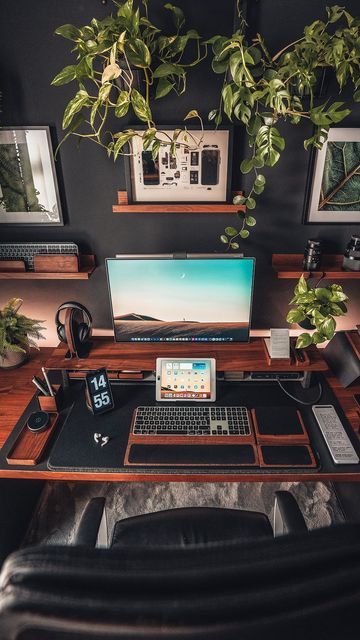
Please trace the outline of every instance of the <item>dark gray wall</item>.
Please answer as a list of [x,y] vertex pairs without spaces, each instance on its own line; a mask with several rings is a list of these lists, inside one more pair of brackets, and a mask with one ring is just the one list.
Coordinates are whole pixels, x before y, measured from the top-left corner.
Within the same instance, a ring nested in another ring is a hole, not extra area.
[[[24,310],[47,321],[49,340],[55,341],[52,319],[58,304],[67,299],[76,299],[86,304],[93,313],[95,326],[103,328],[111,326],[104,262],[104,258],[116,253],[190,251],[222,251],[218,238],[224,226],[233,222],[232,216],[196,214],[121,215],[111,213],[118,189],[125,187],[122,160],[114,164],[95,143],[83,142],[79,151],[73,139],[62,146],[57,167],[66,224],[63,228],[12,229],[0,226],[0,240],[53,240],[72,239],[80,244],[81,250],[96,253],[99,268],[88,282],[46,281],[35,282],[0,281],[0,302],[13,295],[25,298]],[[50,87],[51,78],[64,66],[71,63],[70,42],[53,35],[55,27],[69,22],[80,26],[89,22],[92,17],[102,17],[110,11],[111,2],[104,6],[97,0],[13,0],[0,3],[0,87],[4,92],[1,119],[2,125],[51,125],[55,140],[61,138],[61,124],[63,109],[72,93],[71,84],[60,88]],[[243,252],[257,258],[253,327],[258,328],[286,325],[284,318],[294,281],[277,281],[271,269],[271,254],[275,252],[302,252],[308,237],[322,237],[328,252],[342,252],[352,232],[359,230],[359,226],[302,226],[302,214],[309,155],[303,149],[303,139],[311,134],[311,126],[286,126],[282,128],[286,136],[286,149],[279,164],[268,173],[268,184],[256,210],[258,223],[250,238],[242,246]],[[250,0],[248,18],[251,32],[261,31],[273,52],[300,36],[304,25],[324,15],[326,0]],[[190,108],[197,108],[204,116],[217,104],[219,83],[209,71],[207,62],[190,74],[187,94],[180,98],[168,97],[157,104],[154,110],[158,123],[179,123]],[[190,26],[196,28],[205,36],[231,32],[234,12],[233,0],[178,0],[188,17]],[[353,299],[348,318],[341,326],[352,326],[360,317],[359,281],[346,282],[346,290]],[[247,186],[237,169],[244,152],[241,132],[238,128],[235,135],[233,188]],[[358,104],[343,126],[359,126],[360,108]],[[155,21],[159,14],[160,0],[150,0]],[[347,7],[355,15],[358,8],[358,0],[348,0]]]

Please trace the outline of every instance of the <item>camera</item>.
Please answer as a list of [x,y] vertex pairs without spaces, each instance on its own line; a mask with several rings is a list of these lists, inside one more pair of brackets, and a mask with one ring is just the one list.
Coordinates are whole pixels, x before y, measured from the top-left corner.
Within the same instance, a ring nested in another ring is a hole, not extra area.
[[322,249],[322,244],[320,240],[309,239],[307,242],[307,245],[305,249],[303,263],[303,267],[305,271],[315,271],[319,266],[321,261]]
[[360,271],[360,235],[353,234],[350,240],[344,253],[343,264],[343,269],[347,271]]

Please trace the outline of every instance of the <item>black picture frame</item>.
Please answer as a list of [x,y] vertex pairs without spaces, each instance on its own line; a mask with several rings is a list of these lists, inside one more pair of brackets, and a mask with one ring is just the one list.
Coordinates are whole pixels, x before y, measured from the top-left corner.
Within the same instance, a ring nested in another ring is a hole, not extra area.
[[[18,166],[18,178],[20,174],[23,187],[24,199],[27,203],[23,210],[2,212],[1,207],[2,190],[1,186],[2,176],[0,168],[0,225],[8,227],[19,227],[48,226],[55,227],[64,226],[64,222],[54,159],[53,149],[49,126],[0,126],[0,156],[2,145],[9,142],[2,142],[2,138],[6,140],[6,133],[13,134]],[[31,185],[32,197],[38,199],[42,192],[37,188],[40,184],[44,184],[43,195],[46,199],[47,207],[40,203],[39,210],[31,209],[35,204],[29,203],[28,194],[28,187],[25,182],[23,167],[16,139],[16,133],[31,132],[38,133],[32,141],[33,153],[37,155],[35,164],[35,155],[30,156],[29,143],[26,144],[26,157],[27,169],[31,170]],[[34,176],[34,168],[37,173],[35,185]],[[39,165],[42,169],[42,174],[39,174]],[[27,216],[32,217],[30,221]]]
[[[196,200],[196,204],[222,204],[231,202],[232,161],[234,132],[232,126],[220,126],[215,129],[210,125],[204,125],[203,130],[207,132],[216,131],[227,131],[229,135],[228,139],[227,158],[227,163],[226,184],[225,188],[226,196],[224,200]],[[185,200],[167,199],[154,201],[136,199],[134,195],[133,184],[132,162],[131,149],[130,145],[127,145],[128,149],[128,155],[124,155],[125,180],[128,202],[130,204],[171,204],[191,204],[192,200]],[[180,128],[184,128],[184,124],[171,124],[169,125],[158,125],[158,130],[168,131]],[[190,131],[200,131],[200,127],[195,125],[187,125],[186,129]],[[147,127],[139,126],[131,126],[136,131],[144,131]]]
[[[360,147],[360,129],[355,127],[348,128],[338,127],[334,127],[329,130],[328,138],[325,142],[321,151],[313,147],[311,150],[306,181],[302,221],[303,225],[318,225],[322,226],[335,225],[356,225],[360,224],[360,212],[347,211],[343,212],[331,211],[327,213],[325,211],[322,216],[317,215],[318,211],[312,212],[314,205],[314,201],[320,193],[319,184],[321,183],[320,178],[322,179],[324,167],[324,157],[326,157],[327,143],[341,140],[344,138],[343,143],[352,140],[351,132],[355,132],[353,142],[358,142]],[[322,158],[318,158],[320,153]],[[345,215],[347,219],[343,219]]]

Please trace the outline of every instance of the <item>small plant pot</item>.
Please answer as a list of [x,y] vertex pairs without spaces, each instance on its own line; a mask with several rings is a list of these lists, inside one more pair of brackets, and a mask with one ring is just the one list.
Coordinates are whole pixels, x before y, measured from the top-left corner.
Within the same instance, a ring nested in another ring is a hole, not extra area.
[[7,350],[4,356],[0,356],[0,369],[13,369],[17,368],[21,366],[28,360],[29,356],[29,352],[27,350],[25,353],[21,352],[15,352]]
[[300,323],[298,323],[300,327],[306,330],[314,330],[315,328],[311,323],[309,319],[307,317],[305,320]]

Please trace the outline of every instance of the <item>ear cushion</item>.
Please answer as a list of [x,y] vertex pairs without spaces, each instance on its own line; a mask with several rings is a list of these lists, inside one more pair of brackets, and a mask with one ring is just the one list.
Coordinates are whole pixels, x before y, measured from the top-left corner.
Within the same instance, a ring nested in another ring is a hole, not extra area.
[[65,328],[66,327],[62,324],[58,324],[56,328],[57,328],[57,335],[60,341],[65,342],[67,342]]
[[80,323],[77,329],[78,333],[78,337],[80,341],[81,342],[85,342],[89,336],[90,330],[90,328],[88,324],[84,323]]

